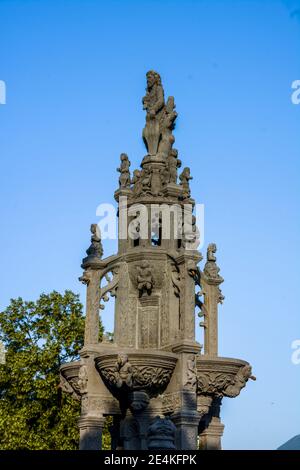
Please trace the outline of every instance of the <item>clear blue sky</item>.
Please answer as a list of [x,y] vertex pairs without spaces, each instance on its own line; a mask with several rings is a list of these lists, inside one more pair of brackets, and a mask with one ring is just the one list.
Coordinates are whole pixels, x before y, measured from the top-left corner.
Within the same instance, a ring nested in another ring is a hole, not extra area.
[[[98,220],[94,212],[100,202],[113,202],[113,191],[117,188],[119,153],[127,152],[135,168],[146,153],[141,139],[144,117],[141,102],[145,86],[145,72],[152,67],[161,73],[166,93],[175,96],[178,114],[175,145],[184,164],[191,167],[193,196],[206,207],[205,228],[206,243],[213,241],[219,246],[218,259],[224,279],[223,292],[227,299],[220,309],[220,353],[225,356],[242,358],[250,361],[258,381],[250,383],[237,399],[224,401],[222,416],[225,426],[223,448],[274,449],[300,431],[300,367],[291,363],[291,342],[300,337],[299,288],[300,275],[299,234],[300,107],[291,103],[291,82],[300,78],[300,2],[275,0],[139,1],[57,1],[0,1],[1,80],[5,80],[7,87],[7,105],[0,105],[0,207],[1,213],[0,248],[1,252],[0,307],[4,308],[12,297],[21,296],[25,299],[36,299],[42,291],[71,289],[80,293],[83,302],[85,291],[76,278],[81,274],[80,263],[89,242],[89,224]],[[103,312],[104,324],[111,330],[112,312],[109,308]],[[105,254],[112,253],[116,246],[114,242],[105,242]]]

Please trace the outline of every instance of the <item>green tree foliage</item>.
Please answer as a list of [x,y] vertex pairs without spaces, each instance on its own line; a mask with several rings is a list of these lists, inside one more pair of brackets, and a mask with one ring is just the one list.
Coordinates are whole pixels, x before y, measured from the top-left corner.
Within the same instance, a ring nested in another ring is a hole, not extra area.
[[[6,363],[0,366],[0,449],[27,449],[31,450],[48,449],[72,450],[78,448],[79,436],[77,421],[80,411],[80,402],[62,392],[59,386],[59,368],[62,363],[78,359],[78,352],[83,345],[84,321],[81,304],[78,295],[66,290],[63,295],[55,291],[49,294],[42,294],[36,302],[25,302],[20,298],[12,300],[9,306],[0,315],[0,339],[5,344],[6,352]],[[101,335],[103,330],[101,325]]]

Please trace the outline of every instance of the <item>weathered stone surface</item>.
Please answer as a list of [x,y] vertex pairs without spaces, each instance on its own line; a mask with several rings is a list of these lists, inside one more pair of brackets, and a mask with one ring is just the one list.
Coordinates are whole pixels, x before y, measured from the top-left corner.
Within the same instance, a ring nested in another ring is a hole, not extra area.
[[[146,112],[146,122],[143,131],[143,139],[147,150],[140,167],[130,172],[130,162],[127,154],[122,153],[120,159],[118,188],[113,195],[118,204],[119,228],[118,254],[104,258],[100,232],[94,223],[91,227],[91,243],[82,264],[84,272],[80,279],[87,287],[84,348],[80,351],[81,360],[61,366],[61,389],[81,401],[81,417],[79,421],[81,449],[100,449],[104,416],[113,415],[111,431],[113,449],[196,449],[199,441],[200,449],[220,449],[224,426],[219,417],[223,397],[236,397],[252,377],[251,367],[246,361],[218,357],[218,306],[225,300],[219,286],[223,282],[216,258],[216,244],[208,244],[206,261],[202,271],[198,265],[203,258],[198,250],[200,235],[194,211],[195,203],[191,195],[190,182],[192,178],[190,168],[184,167],[178,181],[178,169],[183,165],[173,144],[175,140],[173,133],[177,116],[174,98],[170,97],[165,101],[161,78],[157,72],[149,71],[143,105]],[[99,314],[112,296],[115,300],[114,337],[106,336],[99,342]],[[195,313],[201,317],[200,327],[204,327],[204,346],[196,342]]]
[[157,416],[149,427],[148,432],[148,449],[152,450],[175,449],[175,441],[176,427],[170,418],[162,418],[159,416]]

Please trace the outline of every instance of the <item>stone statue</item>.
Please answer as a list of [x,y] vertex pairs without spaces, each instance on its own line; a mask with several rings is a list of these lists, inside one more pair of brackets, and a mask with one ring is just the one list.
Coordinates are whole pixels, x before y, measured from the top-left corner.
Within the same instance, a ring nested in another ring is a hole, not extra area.
[[118,388],[120,388],[124,385],[130,388],[132,385],[132,377],[133,373],[131,364],[130,363],[126,354],[121,353],[118,357],[117,361],[115,365],[115,374],[116,384]]
[[143,131],[143,137],[147,150],[150,155],[156,155],[160,138],[160,119],[165,106],[164,97],[164,93],[159,74],[151,70],[146,74],[147,82],[146,94],[143,99],[143,109],[145,109],[147,113],[146,118],[146,125]]
[[135,171],[134,169],[133,176],[131,182],[133,185],[133,193],[135,197],[139,196],[142,192],[143,188],[141,178],[141,171],[136,169]]
[[141,172],[141,178],[142,192],[146,194],[151,194],[151,183],[152,175],[150,169],[146,167]]
[[151,271],[149,261],[145,260],[141,262],[140,266],[138,266],[137,285],[139,292],[140,297],[142,296],[144,292],[147,292],[149,296],[150,295],[153,287],[153,279]]
[[86,252],[89,258],[101,258],[103,255],[103,249],[101,239],[101,235],[100,230],[97,224],[91,224],[90,230],[92,235],[91,236],[91,243],[90,247],[86,250]]
[[217,247],[215,243],[212,243],[208,245],[207,252],[207,261],[211,261],[215,262],[216,261],[216,257],[215,254],[217,250]]
[[[223,278],[219,275],[220,268],[218,266],[216,262],[216,258],[215,254],[217,250],[217,248],[216,244],[212,243],[208,245],[207,252],[207,261],[204,268],[204,272],[208,279],[210,279],[218,282],[219,283],[223,282]],[[222,300],[223,302],[224,298],[222,295]]]
[[120,172],[119,183],[120,190],[121,189],[130,188],[130,173],[129,169],[131,164],[128,158],[127,154],[123,153],[120,155],[120,159],[121,163],[119,168],[117,168],[117,171]]
[[158,152],[161,156],[167,157],[171,151],[173,143],[176,141],[171,131],[174,129],[174,123],[177,116],[177,113],[174,111],[175,107],[174,97],[169,97],[166,104],[162,118],[160,123],[161,139],[159,143]]
[[163,87],[162,87],[160,75],[156,72],[151,70],[146,74],[147,82],[146,94],[143,99],[143,108],[147,111],[146,120],[146,125],[143,131],[143,139],[149,155],[157,155],[158,152],[161,156],[167,157],[175,140],[172,132],[177,115],[175,111],[175,106],[174,97],[169,97],[166,104],[165,104]]
[[190,169],[189,167],[185,167],[179,177],[180,181],[180,185],[182,186],[182,198],[185,199],[190,197],[190,190],[189,181],[194,178],[190,175]]
[[178,153],[176,149],[172,149],[169,154],[167,158],[168,172],[168,183],[177,183],[177,169],[181,167],[181,160],[177,159]]

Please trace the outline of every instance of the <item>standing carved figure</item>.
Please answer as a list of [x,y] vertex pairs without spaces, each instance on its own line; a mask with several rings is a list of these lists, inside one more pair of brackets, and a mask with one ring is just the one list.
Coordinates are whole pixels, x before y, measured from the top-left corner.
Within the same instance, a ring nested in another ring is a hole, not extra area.
[[152,176],[151,172],[149,168],[145,167],[141,172],[141,178],[142,192],[146,194],[151,194],[151,184]]
[[168,99],[166,104],[164,108],[164,112],[161,119],[160,124],[161,138],[159,143],[158,152],[163,157],[167,158],[171,151],[173,143],[175,142],[175,138],[172,133],[172,131],[174,128],[174,123],[177,117],[177,113],[175,111],[175,104],[174,97],[170,96]]
[[171,150],[167,158],[168,170],[168,183],[177,183],[177,169],[181,167],[181,161],[178,157],[178,153],[176,149],[171,149]]
[[103,255],[103,249],[101,239],[101,233],[99,228],[97,224],[91,224],[90,229],[92,235],[91,236],[91,243],[90,247],[86,250],[86,252],[89,258],[93,257],[97,258],[101,258]]
[[131,182],[133,185],[133,192],[134,196],[139,196],[142,192],[142,186],[141,175],[141,171],[136,169],[135,171],[134,169],[133,176]]
[[211,243],[208,245],[207,252],[207,261],[211,261],[214,262],[216,261],[216,257],[215,254],[217,250],[217,247],[215,243]]
[[189,167],[185,167],[182,172],[179,178],[180,179],[180,183],[182,187],[182,198],[184,199],[189,198],[191,193],[190,190],[189,181],[194,178],[190,175],[190,169]]
[[162,87],[160,75],[156,72],[151,70],[146,74],[147,82],[146,94],[143,99],[143,109],[145,109],[147,113],[146,118],[146,125],[143,131],[143,137],[147,150],[150,155],[156,155],[160,138],[160,120],[165,104],[163,87]]
[[129,169],[131,164],[128,158],[127,154],[123,153],[120,155],[120,159],[121,163],[119,168],[117,168],[117,171],[120,172],[119,183],[119,187],[122,189],[129,188],[130,186],[130,173]]

